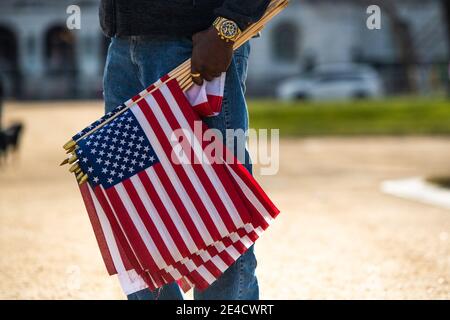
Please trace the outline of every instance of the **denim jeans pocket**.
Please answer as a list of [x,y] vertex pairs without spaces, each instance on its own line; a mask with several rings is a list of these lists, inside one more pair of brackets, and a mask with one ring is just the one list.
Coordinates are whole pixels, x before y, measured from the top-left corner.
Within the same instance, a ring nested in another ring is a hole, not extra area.
[[233,57],[237,72],[243,92],[245,93],[246,89],[246,85],[245,84],[247,77],[248,65],[248,61],[250,53],[250,42],[246,42],[248,43],[243,44],[240,48],[236,50]]

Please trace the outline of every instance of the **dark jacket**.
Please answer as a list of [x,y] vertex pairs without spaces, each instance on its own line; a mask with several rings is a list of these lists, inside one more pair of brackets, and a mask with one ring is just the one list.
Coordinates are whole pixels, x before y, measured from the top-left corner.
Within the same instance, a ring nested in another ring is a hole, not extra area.
[[99,15],[100,15],[100,23],[103,31],[108,37],[117,36],[146,35],[155,36],[159,35],[170,36],[190,36],[194,33],[208,28],[217,16],[222,16],[236,22],[243,31],[250,24],[258,20],[264,12],[270,0],[101,0]]

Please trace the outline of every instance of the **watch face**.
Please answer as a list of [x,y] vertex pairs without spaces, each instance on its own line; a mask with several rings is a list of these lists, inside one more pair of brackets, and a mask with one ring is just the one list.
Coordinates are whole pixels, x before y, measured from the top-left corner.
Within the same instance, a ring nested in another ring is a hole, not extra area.
[[221,24],[220,29],[220,30],[223,36],[227,38],[233,38],[238,32],[238,27],[236,23],[232,21],[225,21]]

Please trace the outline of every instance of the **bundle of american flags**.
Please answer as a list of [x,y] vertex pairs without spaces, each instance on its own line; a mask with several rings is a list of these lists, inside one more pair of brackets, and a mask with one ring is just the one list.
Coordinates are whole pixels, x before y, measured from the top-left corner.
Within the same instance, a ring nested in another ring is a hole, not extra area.
[[[211,82],[198,86],[192,85],[189,75],[189,60],[169,74],[74,136],[64,147],[72,156],[62,162],[72,164],[70,171],[75,173],[104,262],[110,275],[117,274],[124,280],[132,274],[152,290],[177,280],[185,291],[192,287],[202,290],[210,285],[254,243],[279,212],[253,177],[218,137],[213,139],[216,151],[213,156],[208,150],[209,142],[204,141],[203,134],[208,128],[201,120],[201,116],[214,116],[220,112],[225,74]],[[259,23],[264,23],[283,8],[287,2],[274,0]],[[261,25],[255,24],[247,33],[242,41],[261,29]]]

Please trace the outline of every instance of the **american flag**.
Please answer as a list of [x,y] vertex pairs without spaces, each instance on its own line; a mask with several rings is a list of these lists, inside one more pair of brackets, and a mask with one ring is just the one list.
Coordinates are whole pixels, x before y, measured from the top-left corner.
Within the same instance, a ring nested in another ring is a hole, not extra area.
[[[178,281],[186,288],[194,286],[200,289],[206,288],[212,283],[253,244],[279,212],[255,180],[223,144],[219,160],[205,150],[209,144],[202,139],[202,134],[207,128],[198,114],[217,114],[218,109],[207,104],[205,100],[220,102],[220,94],[208,94],[208,88],[204,87],[184,94],[175,79],[162,78],[160,82],[141,93],[75,136],[80,137],[97,125],[108,120],[102,127],[79,140],[76,151],[82,171],[88,173],[89,183],[81,184],[80,189],[105,263],[110,275],[134,271],[152,290],[172,281]],[[174,132],[186,132],[182,138],[185,143],[179,143],[174,137]],[[202,131],[194,130],[200,122]],[[182,150],[174,151],[181,146]]]

